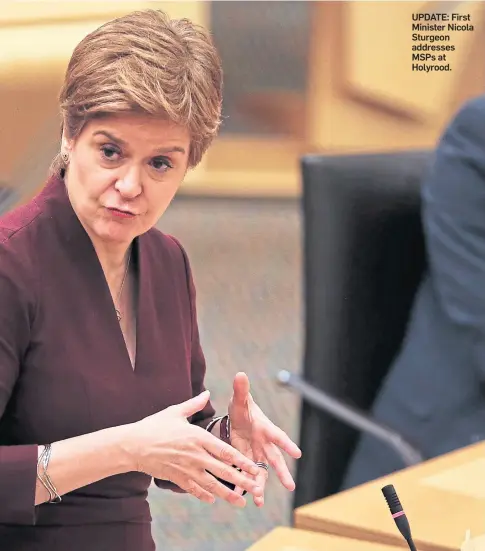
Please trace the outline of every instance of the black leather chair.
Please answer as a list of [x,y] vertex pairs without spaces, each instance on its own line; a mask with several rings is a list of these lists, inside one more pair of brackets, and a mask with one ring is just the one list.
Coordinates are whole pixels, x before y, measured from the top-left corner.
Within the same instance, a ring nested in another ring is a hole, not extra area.
[[[429,151],[343,156],[307,156],[302,159],[304,228],[305,338],[303,380],[366,413],[371,407],[380,385],[401,345],[414,296],[425,268],[425,253],[420,214],[420,184],[433,154]],[[294,507],[331,495],[338,491],[359,435],[355,429],[303,400],[299,441],[304,455],[297,463]]]

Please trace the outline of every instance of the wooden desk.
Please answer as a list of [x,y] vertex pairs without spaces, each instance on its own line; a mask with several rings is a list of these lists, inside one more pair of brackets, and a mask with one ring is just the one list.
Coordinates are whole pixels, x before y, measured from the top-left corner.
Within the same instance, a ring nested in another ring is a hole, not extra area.
[[250,547],[247,551],[397,551],[396,547],[334,536],[285,527],[278,527],[269,533],[256,543]]
[[470,529],[473,537],[478,537],[485,534],[485,443],[479,443],[394,474],[298,508],[295,512],[295,527],[335,534],[342,536],[406,547],[395,525],[380,489],[387,484],[394,485],[411,525],[414,540],[419,551],[457,551],[463,541],[466,529]]

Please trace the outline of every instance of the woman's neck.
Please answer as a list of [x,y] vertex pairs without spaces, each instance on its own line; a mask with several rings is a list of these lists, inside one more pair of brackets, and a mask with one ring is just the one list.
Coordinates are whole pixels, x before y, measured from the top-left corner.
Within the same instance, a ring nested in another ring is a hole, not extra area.
[[117,294],[129,266],[128,265],[131,259],[131,250],[132,244],[113,247],[112,246],[108,247],[104,244],[99,244],[92,242],[108,284],[111,290],[113,295]]

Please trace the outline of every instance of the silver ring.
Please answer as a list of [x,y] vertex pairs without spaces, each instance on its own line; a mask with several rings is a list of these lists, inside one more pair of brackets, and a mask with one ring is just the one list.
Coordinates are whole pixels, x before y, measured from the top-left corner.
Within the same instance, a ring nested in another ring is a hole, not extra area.
[[254,464],[259,467],[264,469],[269,472],[269,465],[267,463],[261,462],[257,462]]

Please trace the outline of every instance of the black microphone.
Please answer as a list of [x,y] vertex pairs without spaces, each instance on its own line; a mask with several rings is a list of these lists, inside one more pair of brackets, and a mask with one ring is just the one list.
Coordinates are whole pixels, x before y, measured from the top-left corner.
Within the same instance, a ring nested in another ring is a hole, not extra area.
[[410,551],[417,551],[412,538],[410,526],[394,487],[393,485],[388,485],[382,488],[382,492],[386,500],[393,518],[400,532],[408,544]]

